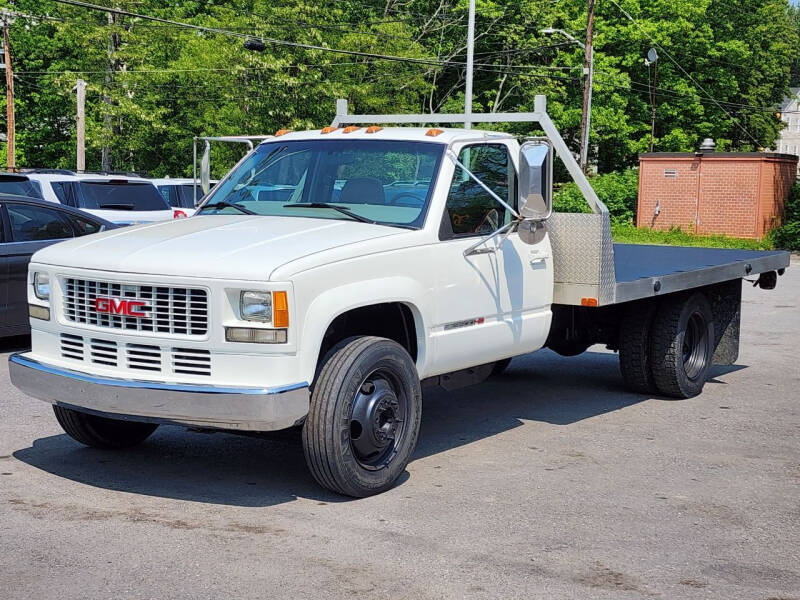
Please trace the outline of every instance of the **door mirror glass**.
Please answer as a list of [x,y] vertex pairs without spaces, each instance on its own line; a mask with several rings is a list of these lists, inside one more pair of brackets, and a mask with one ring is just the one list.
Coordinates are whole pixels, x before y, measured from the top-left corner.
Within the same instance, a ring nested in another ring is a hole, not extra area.
[[552,148],[548,141],[543,139],[525,142],[521,147],[519,161],[519,201],[520,213],[524,218],[540,221],[549,218],[552,208]]

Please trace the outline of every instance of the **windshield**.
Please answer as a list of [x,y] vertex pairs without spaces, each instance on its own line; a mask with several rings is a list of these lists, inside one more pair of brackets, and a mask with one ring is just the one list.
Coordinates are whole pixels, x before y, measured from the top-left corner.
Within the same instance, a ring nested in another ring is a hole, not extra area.
[[133,182],[125,180],[103,181],[53,182],[53,188],[62,203],[84,209],[128,210],[133,211],[148,211],[171,210],[168,204],[154,186],[148,182]]
[[[423,223],[445,145],[436,143],[370,140],[310,140],[290,142],[273,142],[262,144],[212,192],[201,214],[241,213],[234,204],[254,214],[370,221],[383,224],[419,228]],[[333,204],[345,210],[327,208],[319,204]]]
[[4,175],[0,177],[0,193],[12,194],[37,198],[42,198],[42,194],[38,183],[30,180],[24,176]]

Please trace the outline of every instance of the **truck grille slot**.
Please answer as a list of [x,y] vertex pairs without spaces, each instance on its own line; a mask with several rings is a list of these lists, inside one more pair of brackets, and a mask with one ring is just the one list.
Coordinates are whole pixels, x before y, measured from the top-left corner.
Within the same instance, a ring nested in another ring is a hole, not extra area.
[[63,357],[79,360],[84,360],[84,346],[83,337],[69,334],[61,334],[61,353]]
[[134,369],[161,372],[161,350],[158,346],[134,344],[126,344],[126,356],[128,368]]
[[[207,292],[201,289],[119,283],[72,278],[64,278],[64,315],[68,321],[113,329],[195,336],[206,335],[208,328],[208,305]],[[125,315],[124,301],[136,301],[133,312],[144,313],[143,317]],[[109,301],[104,306],[104,311],[98,312],[97,298]]]
[[93,338],[90,341],[90,348],[91,362],[111,366],[117,366],[117,343],[112,341]]
[[172,348],[172,362],[173,372],[183,374],[211,376],[211,358],[209,350],[182,348]]

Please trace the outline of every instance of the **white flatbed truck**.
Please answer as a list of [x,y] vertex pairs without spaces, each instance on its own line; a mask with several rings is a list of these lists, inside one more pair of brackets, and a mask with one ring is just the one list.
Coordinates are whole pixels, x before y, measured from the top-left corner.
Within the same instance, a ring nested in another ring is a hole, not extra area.
[[[192,218],[111,231],[58,244],[35,253],[28,276],[33,350],[10,356],[11,382],[31,396],[50,402],[63,429],[79,443],[116,450],[143,442],[160,423],[252,433],[301,426],[308,467],[322,486],[356,498],[387,490],[404,469],[418,440],[424,383],[453,389],[501,372],[511,358],[548,347],[564,355],[578,354],[597,342],[619,351],[622,379],[634,392],[684,398],[700,394],[712,363],[730,364],[737,360],[742,279],[752,276],[762,288],[772,288],[789,263],[789,253],[613,245],[607,210],[597,198],[547,115],[544,97],[537,97],[534,113],[470,115],[472,122],[535,121],[546,135],[521,144],[510,134],[480,130],[382,126],[392,123],[452,123],[465,121],[465,115],[350,115],[341,100],[334,123],[320,131],[282,132],[258,145],[215,188]],[[591,214],[551,214],[553,153],[561,158],[592,210]]]

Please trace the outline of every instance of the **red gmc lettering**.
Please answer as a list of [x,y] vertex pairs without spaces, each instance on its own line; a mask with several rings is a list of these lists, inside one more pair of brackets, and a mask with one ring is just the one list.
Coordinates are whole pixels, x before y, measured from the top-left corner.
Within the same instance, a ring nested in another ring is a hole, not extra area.
[[140,318],[148,316],[147,314],[136,309],[146,306],[145,302],[132,300],[116,299],[99,297],[95,299],[94,306],[96,312],[101,313],[108,313]]

